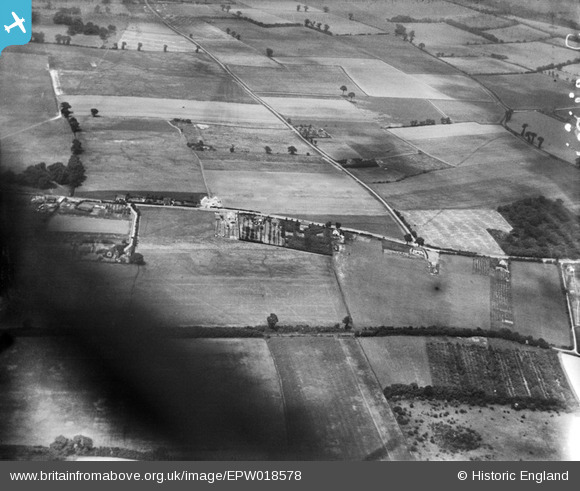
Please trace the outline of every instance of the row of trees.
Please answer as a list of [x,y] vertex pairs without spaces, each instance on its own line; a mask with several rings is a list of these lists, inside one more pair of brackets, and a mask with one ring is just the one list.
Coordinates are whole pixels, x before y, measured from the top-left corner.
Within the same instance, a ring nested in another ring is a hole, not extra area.
[[331,34],[330,30],[330,26],[327,24],[322,25],[322,22],[314,22],[309,19],[305,19],[304,23],[305,27],[307,27],[320,30],[321,31],[328,34]]
[[520,134],[520,136],[525,137],[528,142],[532,144],[534,144],[534,142],[537,136],[538,141],[537,144],[540,149],[542,145],[545,140],[542,136],[538,136],[538,134],[534,132],[528,131],[525,130],[530,126],[526,123],[525,122],[522,126],[522,130]]

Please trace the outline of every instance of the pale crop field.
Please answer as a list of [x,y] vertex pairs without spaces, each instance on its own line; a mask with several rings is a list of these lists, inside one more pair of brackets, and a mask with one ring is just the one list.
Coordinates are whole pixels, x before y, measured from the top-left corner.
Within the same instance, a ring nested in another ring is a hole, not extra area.
[[346,121],[367,121],[369,118],[352,103],[343,98],[331,99],[324,99],[293,97],[263,97],[262,99],[269,105],[288,118],[306,121],[314,116],[319,120]]
[[448,138],[461,136],[484,135],[495,135],[506,132],[500,125],[481,125],[477,123],[458,123],[449,125],[432,125],[416,127],[390,129],[389,131],[399,137],[413,142],[423,140],[443,138]]
[[305,64],[341,66],[345,71],[367,95],[375,97],[385,97],[431,99],[453,99],[418,79],[412,75],[408,75],[382,61],[374,59],[334,58],[302,57],[287,58],[283,57],[276,59],[283,64]]
[[500,255],[504,254],[502,249],[487,231],[487,229],[495,229],[509,233],[512,229],[511,225],[495,210],[484,209],[472,210],[465,209],[463,210],[411,210],[402,212],[407,221],[425,240],[428,244],[440,247],[475,252],[483,254]]
[[101,116],[137,118],[154,118],[170,120],[174,118],[190,119],[197,123],[220,124],[236,124],[278,128],[284,124],[276,117],[261,105],[205,101],[132,97],[124,97],[89,95],[70,95],[62,98],[70,103],[77,113],[90,114],[90,109],[94,107],[99,108]]
[[195,51],[195,45],[178,35],[167,27],[161,24],[151,23],[131,23],[124,32],[118,42],[120,47],[123,42],[127,43],[126,49],[134,50],[138,50],[138,43],[142,43],[142,51],[163,51],[164,44],[168,46],[168,50],[174,52],[191,52]]

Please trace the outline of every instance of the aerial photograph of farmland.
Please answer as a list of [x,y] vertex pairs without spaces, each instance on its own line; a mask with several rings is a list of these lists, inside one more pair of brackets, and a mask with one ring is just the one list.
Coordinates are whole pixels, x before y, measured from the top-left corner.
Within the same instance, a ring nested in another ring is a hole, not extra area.
[[0,56],[0,460],[38,461],[116,459],[152,461],[579,461],[580,455],[580,4],[575,0],[293,0],[32,0],[30,43],[5,47]]

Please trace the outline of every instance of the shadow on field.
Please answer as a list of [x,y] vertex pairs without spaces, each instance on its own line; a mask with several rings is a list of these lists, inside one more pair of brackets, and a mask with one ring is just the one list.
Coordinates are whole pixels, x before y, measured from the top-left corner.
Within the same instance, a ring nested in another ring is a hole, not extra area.
[[[73,399],[77,393],[90,393],[93,399],[105,398],[113,403],[113,431],[122,434],[128,428],[142,440],[165,446],[170,458],[203,460],[266,459],[285,459],[286,448],[280,441],[266,440],[263,431],[258,431],[261,421],[255,416],[240,390],[233,393],[219,389],[215,376],[209,377],[211,355],[195,359],[179,347],[164,328],[163,312],[157,312],[147,305],[132,305],[131,315],[123,302],[115,302],[115,278],[110,279],[110,290],[96,289],[92,286],[109,280],[98,276],[109,270],[78,262],[66,261],[49,243],[43,231],[42,217],[23,206],[7,194],[3,194],[1,207],[2,271],[1,297],[10,299],[11,312],[3,312],[3,326],[13,324],[14,344],[0,353],[0,359],[27,341],[24,336],[39,336],[59,345],[57,352],[74,354],[63,372],[64,384],[73,385]],[[14,385],[22,379],[9,374],[2,363],[0,385],[5,403],[0,403],[0,443],[15,435],[14,422],[24,422],[27,401],[6,402],[23,389]],[[227,387],[247,387],[251,384],[241,368],[228,373]],[[22,318],[32,311],[39,313],[31,323],[22,327]],[[269,401],[252,401],[263,410],[275,412],[277,408],[263,408]],[[138,266],[118,264],[118,268],[134,268],[135,275],[139,274]],[[4,450],[0,458],[9,459],[18,457]]]

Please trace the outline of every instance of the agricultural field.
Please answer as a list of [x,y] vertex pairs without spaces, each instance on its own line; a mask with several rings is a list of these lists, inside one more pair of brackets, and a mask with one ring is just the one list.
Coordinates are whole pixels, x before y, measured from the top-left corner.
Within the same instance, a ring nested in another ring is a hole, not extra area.
[[417,79],[451,98],[458,100],[478,101],[487,102],[493,102],[492,96],[482,88],[479,84],[468,77],[461,75],[440,75],[414,74],[413,78]]
[[140,214],[139,225],[139,248],[152,249],[168,249],[175,246],[180,249],[195,248],[215,237],[215,212],[192,209],[176,209],[168,207],[152,207],[138,206]]
[[519,23],[544,32],[551,37],[555,37],[564,38],[571,33],[571,29],[567,27],[564,27],[546,22],[541,21],[534,19],[524,18],[512,15],[508,15],[507,17]]
[[408,384],[415,383],[421,387],[433,385],[432,375],[427,356],[427,342],[428,338],[415,336],[388,336],[382,337],[359,338],[359,342],[382,388],[395,384]]
[[141,426],[135,418],[124,418],[120,413],[122,403],[107,393],[108,381],[103,371],[94,369],[99,363],[98,355],[68,344],[61,338],[27,337],[17,338],[13,346],[1,355],[0,364],[4,375],[0,382],[3,395],[0,405],[0,412],[3,422],[1,430],[3,445],[49,445],[58,436],[62,434],[71,438],[75,435],[82,434],[93,439],[96,445],[121,447],[142,450],[154,449],[155,443],[151,431]]
[[342,37],[341,42],[359,50],[359,58],[365,58],[374,57],[407,74],[458,75],[464,75],[460,71],[408,42],[403,41],[402,39],[394,36],[389,35],[387,36],[362,36]]
[[[351,121],[322,121],[305,119],[299,123],[313,124],[316,127],[322,127],[331,135],[331,139],[318,139],[318,146],[326,152],[327,146],[331,151],[337,148],[335,141],[342,145],[346,145],[359,156],[365,159],[381,159],[397,156],[404,154],[413,154],[417,153],[416,149],[404,141],[381,128],[377,123]],[[351,158],[349,155],[342,158]]]
[[548,349],[526,348],[503,340],[492,339],[488,340],[471,342],[470,340],[428,341],[426,349],[433,380],[433,386],[459,390],[480,389],[488,396],[511,397],[530,397],[541,400],[557,400],[565,406],[574,405],[575,400],[561,366],[557,352]]
[[527,152],[521,151],[500,161],[488,162],[482,165],[471,165],[442,170],[412,177],[399,182],[380,184],[371,184],[372,188],[388,200],[391,205],[400,210],[421,209],[461,209],[484,208],[494,209],[499,205],[511,203],[515,197],[522,198],[543,195],[551,199],[562,199],[567,207],[576,211],[580,206],[580,201],[577,190],[580,183],[580,177],[570,165],[544,156],[531,150]]
[[503,117],[505,112],[503,108],[499,103],[493,102],[461,101],[450,101],[438,100],[436,101],[430,101],[438,110],[442,112],[445,117],[450,117],[453,123],[469,122],[486,123],[499,123]]
[[372,455],[378,455],[381,460],[408,460],[409,456],[403,436],[359,345],[355,339],[319,338],[271,338],[268,343],[280,375],[284,397],[290,449],[303,460],[364,460]]
[[272,107],[288,119],[289,118],[293,121],[305,121],[314,114],[318,120],[323,120],[345,122],[360,122],[368,121],[369,117],[363,112],[358,109],[356,105],[348,101],[338,97],[334,99],[298,97],[263,97],[264,102]]
[[200,101],[188,99],[151,98],[124,96],[77,95],[60,96],[61,100],[69,102],[76,114],[90,114],[90,108],[98,108],[101,116],[139,119],[144,118],[154,118],[168,120],[175,118],[190,119],[197,123],[210,124],[230,124],[253,125],[257,127],[279,127],[283,124],[274,115],[261,105],[229,102],[211,101]]
[[[386,20],[399,15],[403,15],[419,19],[437,19],[455,18],[473,15],[475,11],[447,1],[432,0],[431,2],[426,2],[398,0],[382,0],[378,1],[374,0],[366,0],[353,2],[352,0],[340,0],[338,1],[333,1],[331,7],[331,12],[346,16],[348,13],[352,12],[356,20],[381,28],[386,24]],[[319,8],[329,3],[322,0],[316,0],[310,3]]]
[[[77,196],[98,196],[112,199],[121,192],[146,193],[202,193],[206,192],[200,165],[191,151],[187,148],[185,139],[172,127],[166,122],[159,121],[156,125],[149,121],[134,119],[127,120],[112,118],[106,113],[106,109],[100,106],[104,118],[78,118],[83,130],[80,137],[84,150],[82,161],[87,170],[87,179],[77,191]],[[78,108],[73,101],[73,108]]]
[[141,50],[145,52],[163,52],[165,44],[167,46],[167,50],[171,52],[184,52],[186,53],[195,51],[195,44],[180,36],[163,24],[157,23],[142,23],[131,23],[124,31],[118,42],[120,48],[122,43],[127,43],[126,49],[133,50],[137,50],[139,43],[143,44]]
[[234,66],[233,71],[238,76],[256,92],[264,94],[290,94],[302,96],[323,95],[337,96],[341,94],[340,87],[344,85],[360,93],[358,87],[353,87],[354,83],[350,77],[346,75],[343,69],[339,66],[287,65],[289,66],[270,69],[259,67],[252,67]]
[[343,68],[348,76],[361,88],[364,94],[374,97],[391,97],[417,99],[452,99],[453,97],[446,95],[422,81],[418,77],[408,75],[384,62],[374,59],[332,58],[305,57],[295,58],[277,58],[278,61],[284,64],[306,64],[339,66]]
[[416,36],[413,42],[418,46],[421,43],[425,44],[427,50],[432,52],[437,51],[445,51],[451,47],[472,44],[485,44],[490,42],[482,37],[444,23],[404,23],[408,33],[413,30]]
[[[48,57],[35,51],[29,52],[27,46],[23,52],[16,47],[4,49],[0,58],[0,101],[2,105],[2,110],[0,114],[0,137],[5,137],[6,135],[58,116],[58,108],[48,68]],[[24,72],[31,75],[27,77],[21,77]]]
[[549,76],[545,74],[534,73],[534,74],[500,75],[480,76],[476,79],[493,92],[508,106],[516,110],[529,109],[542,109],[548,111],[558,108],[568,107],[572,104],[568,94],[573,88],[573,84]]
[[446,57],[444,61],[471,75],[486,75],[495,74],[518,73],[522,73],[526,71],[526,68],[519,66],[486,56],[484,57],[471,56],[467,57],[461,57],[456,56],[452,57]]
[[427,119],[432,119],[439,121],[444,114],[437,108],[435,104],[427,100],[419,99],[411,99],[388,97],[390,98],[366,97],[356,97],[356,106],[363,111],[374,113],[374,120],[382,127],[401,126],[399,125],[408,126],[412,120],[423,121]]
[[534,70],[538,67],[552,64],[564,63],[577,57],[574,52],[564,47],[560,47],[542,42],[532,41],[534,42],[520,43],[492,44],[472,47],[472,52],[486,55],[490,55],[493,53],[507,56],[506,61]]
[[453,327],[490,328],[490,293],[489,278],[472,274],[472,259],[458,256],[442,256],[440,262],[440,274],[429,275],[428,263],[424,260],[382,252],[380,241],[361,242],[357,240],[346,244],[346,251],[337,258],[337,273],[356,328],[387,326],[428,326],[433,325]]
[[571,329],[566,311],[565,296],[563,292],[558,267],[554,265],[535,263],[511,262],[511,279],[514,307],[515,329],[523,335],[530,335],[536,338],[542,338],[558,347],[569,347],[571,343]]
[[407,221],[428,244],[439,247],[475,252],[490,255],[503,255],[504,253],[502,249],[487,231],[487,229],[501,230],[508,233],[512,230],[511,226],[496,210],[410,210],[403,213]]
[[362,58],[361,53],[355,48],[351,47],[335,37],[327,35],[305,27],[284,27],[268,29],[266,38],[263,28],[252,23],[232,17],[232,19],[215,19],[211,21],[213,25],[225,31],[229,28],[239,34],[241,39],[238,43],[252,48],[258,53],[265,55],[268,48],[273,49],[273,58],[284,57],[343,57]]
[[374,35],[384,33],[384,29],[378,29],[367,24],[363,23],[330,13],[310,10],[305,13],[303,9],[299,12],[294,9],[294,11],[280,13],[279,16],[289,21],[299,23],[303,25],[307,18],[314,24],[320,23],[323,30],[325,25],[329,26],[328,31],[335,35],[341,36],[348,35]]
[[[310,148],[287,127],[282,125],[278,128],[269,128],[265,129],[241,126],[230,126],[215,124],[190,124],[179,122],[175,125],[181,130],[189,143],[198,143],[200,139],[208,146],[212,147],[214,151],[196,152],[204,162],[212,160],[236,161],[243,167],[245,161],[251,161],[258,166],[263,162],[267,163],[290,164],[301,168],[311,166],[311,170],[320,170],[320,164],[328,165],[318,156],[306,156]],[[296,147],[298,157],[290,155],[287,150],[290,145]],[[265,151],[264,146],[269,146],[273,152],[268,156]],[[215,162],[211,164],[219,168],[219,163]],[[230,149],[233,144],[235,152],[231,153]],[[275,165],[270,165],[270,170],[274,170]]]
[[[525,128],[525,132],[531,132],[537,135],[534,144],[539,145],[537,138],[544,138],[541,149],[561,159],[570,163],[574,163],[577,158],[577,151],[580,151],[580,143],[573,131],[567,132],[562,121],[556,119],[536,111],[528,111],[526,112],[515,112],[507,125],[514,131],[520,133],[523,128],[523,124],[529,125]],[[571,127],[574,129],[575,125]]]
[[[126,96],[150,98],[179,99],[190,99],[221,102],[252,103],[254,102],[241,87],[228,77],[222,69],[206,55],[199,53],[140,53],[136,51],[118,50],[111,50],[104,52],[78,48],[52,46],[45,49],[49,52],[50,67],[57,72],[61,90],[66,95],[79,95]],[[159,76],[163,77],[163,84],[158,83]]]
[[27,128],[10,130],[14,128],[12,122],[2,128],[7,134],[0,136],[0,165],[4,171],[9,169],[17,173],[22,171],[29,166],[44,162],[48,165],[58,162],[66,163],[70,157],[70,149],[73,137],[70,127],[63,118],[55,118]]
[[[276,313],[282,325],[333,326],[347,316],[333,271],[330,257],[263,245],[223,239],[212,239],[195,247],[188,244],[185,249],[159,250],[157,246],[152,244],[145,233],[143,240],[148,247],[143,246],[138,249],[145,256],[146,269],[141,272],[135,283],[132,295],[133,302],[146,304],[163,319],[164,325],[173,326],[243,327],[248,326],[265,326],[267,316],[272,312]],[[123,296],[131,294],[128,289]]]
[[[172,453],[186,457],[240,458],[250,452],[257,458],[267,458],[276,452],[283,452],[286,439],[282,398],[274,364],[267,345],[264,340],[220,339],[166,341],[142,336],[141,346],[125,354],[118,346],[116,354],[103,357],[99,349],[88,350],[82,346],[83,337],[69,343],[60,338],[17,338],[13,347],[2,355],[2,367],[7,376],[2,379],[3,396],[0,408],[3,420],[10,423],[2,425],[2,441],[4,445],[50,445],[58,435],[72,436],[80,434],[93,439],[95,446],[117,447],[139,451],[150,451],[165,447]],[[146,390],[133,375],[137,369],[150,379]],[[120,366],[124,367],[123,388],[109,373],[117,371]],[[176,439],[172,433],[178,423],[180,431]],[[203,394],[204,404],[199,404],[199,394]],[[149,411],[164,419],[161,423]],[[159,404],[153,397],[161,398],[163,405]]]
[[502,17],[477,12],[477,14],[469,16],[463,16],[460,18],[454,19],[462,24],[472,28],[487,30],[496,29],[506,27],[514,23],[515,21],[508,20]]
[[514,42],[526,42],[550,39],[550,35],[538,30],[522,24],[508,27],[487,30],[486,32],[496,36],[499,40],[507,43]]
[[249,165],[250,170],[239,170],[236,161],[217,170],[206,169],[204,173],[209,189],[222,200],[224,206],[242,209],[259,211],[266,214],[297,215],[312,214],[314,209],[319,214],[350,215],[385,215],[384,207],[354,181],[337,170],[318,172],[301,172],[300,169],[270,172],[256,169],[254,165]]

